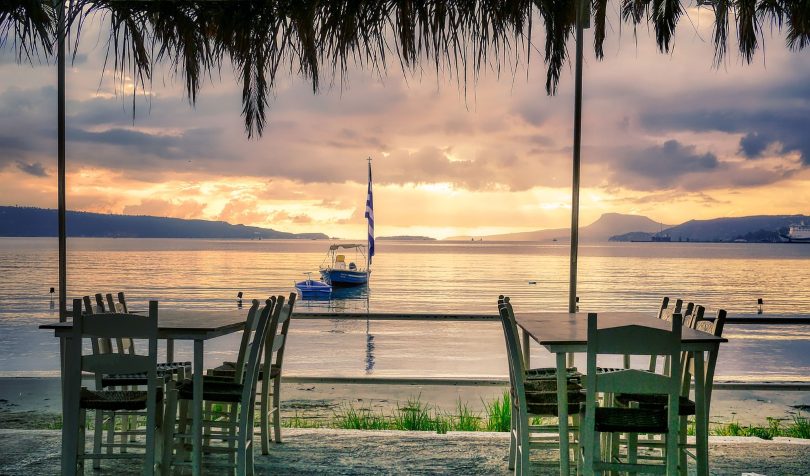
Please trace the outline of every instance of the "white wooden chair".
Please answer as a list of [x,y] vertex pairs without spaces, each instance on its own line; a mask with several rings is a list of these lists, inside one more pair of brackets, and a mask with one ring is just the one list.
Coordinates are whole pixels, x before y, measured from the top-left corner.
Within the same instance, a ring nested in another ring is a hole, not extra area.
[[[679,446],[683,450],[687,443],[688,417],[696,414],[695,402],[689,399],[690,388],[693,372],[690,368],[689,361],[691,354],[684,350],[680,353],[681,371],[681,395],[679,399],[678,412],[680,418],[679,439]],[[639,439],[637,435],[629,434],[626,439],[618,438],[613,441],[612,453],[614,457],[619,457],[619,444],[628,444],[628,451],[637,451],[638,449],[659,450],[645,453],[644,458],[651,460],[661,460],[665,459],[664,450],[665,444],[663,439],[651,434]],[[662,408],[666,406],[667,398],[666,394],[642,394],[622,393],[615,395],[614,403],[618,405],[628,407],[634,402],[643,408]],[[682,322],[684,328],[696,328],[698,320],[702,319],[705,311],[703,306],[696,306],[692,303],[688,303]],[[651,356],[648,371],[655,372],[657,365],[657,356]],[[685,453],[682,451],[681,459],[679,466],[685,471]],[[669,358],[665,355],[663,373],[668,372]],[[669,313],[664,320],[671,321],[673,313]],[[680,307],[680,299],[679,303],[675,308]]]
[[[531,420],[537,418],[557,418],[558,414],[556,390],[556,369],[534,369],[539,371],[534,376],[543,375],[535,379],[525,368],[522,351],[512,308],[508,298],[501,296],[499,300],[499,310],[506,343],[510,374],[511,416],[509,468],[515,470],[515,475],[531,474],[530,453],[531,449],[550,448],[559,449],[559,426],[555,425],[532,424]],[[568,413],[572,419],[569,429],[573,454],[577,454],[579,407],[584,399],[579,381],[580,376],[573,371],[568,376]]]
[[[283,297],[278,300],[272,298],[267,300],[265,306],[251,322],[246,321],[247,344],[243,368],[238,368],[232,379],[203,378],[203,401],[208,402],[215,402],[229,407],[227,411],[218,413],[225,419],[212,419],[211,412],[205,412],[203,425],[214,429],[208,433],[210,438],[227,442],[227,447],[219,446],[207,446],[202,449],[206,452],[223,452],[229,454],[228,466],[236,470],[237,475],[254,474],[253,461],[253,433],[255,409],[255,399],[261,355],[268,333],[271,321],[279,318]],[[183,464],[187,461],[175,461],[186,455],[190,445],[187,425],[191,417],[189,401],[193,400],[193,385],[190,379],[177,385],[173,382],[169,382],[168,399],[166,407],[166,430],[165,437],[169,443],[164,446],[164,471],[168,472],[171,465]],[[252,313],[257,314],[258,301],[254,301],[249,314],[249,321]],[[177,421],[178,401],[180,417]],[[178,450],[176,459],[174,453],[174,449]]]
[[[586,393],[585,414],[581,429],[581,440],[584,474],[600,474],[604,471],[624,471],[676,475],[678,470],[679,403],[681,387],[681,361],[680,357],[682,326],[682,316],[678,313],[673,314],[671,331],[635,325],[598,329],[598,316],[591,312],[588,317],[587,370],[585,383]],[[600,435],[604,434],[618,436],[619,433],[636,434],[665,434],[665,464],[639,463],[637,449],[631,444],[628,449],[627,461],[604,460],[605,453],[610,457],[615,456],[612,451],[602,452]],[[647,369],[626,369],[605,373],[597,373],[597,356],[610,354],[647,355],[670,355],[668,373],[651,372]],[[667,404],[662,408],[642,407],[632,401],[630,408],[611,406],[613,400],[609,395],[620,394],[665,394]],[[601,392],[608,394],[600,406],[597,402],[597,395]]]
[[[281,417],[280,413],[281,381],[283,361],[292,314],[297,295],[292,292],[281,310],[280,315],[275,327],[271,327],[266,343],[263,363],[259,375],[261,383],[259,394],[261,437],[263,454],[269,454],[269,442],[281,443]],[[239,361],[235,362],[226,362],[209,372],[218,376],[232,376]],[[270,428],[271,424],[273,428],[272,439]],[[267,374],[271,378],[266,378]]]
[[[160,454],[161,439],[160,428],[162,421],[163,382],[158,378],[156,365],[157,355],[157,335],[158,303],[154,301],[149,302],[149,312],[147,316],[112,313],[98,314],[82,314],[82,300],[75,299],[73,305],[72,347],[67,349],[66,381],[81,381],[81,371],[102,375],[114,373],[144,373],[147,379],[146,390],[123,391],[119,390],[90,390],[82,387],[77,395],[66,395],[66,412],[65,419],[66,425],[76,425],[75,430],[68,429],[77,437],[75,459],[66,465],[79,473],[83,473],[85,460],[144,458],[144,474],[152,474],[155,469],[156,455]],[[93,453],[87,454],[85,450],[85,426],[87,410],[110,415],[110,428],[115,428],[115,416],[127,418],[134,415],[146,417],[145,442],[141,445],[125,444],[119,445],[107,443],[105,453],[95,444]],[[138,339],[145,339],[148,343],[148,355],[122,354],[110,352],[94,352],[88,355],[82,354],[82,339],[87,338],[101,342],[109,341],[123,335]],[[113,452],[114,448],[122,449],[135,446],[143,447],[144,453]]]

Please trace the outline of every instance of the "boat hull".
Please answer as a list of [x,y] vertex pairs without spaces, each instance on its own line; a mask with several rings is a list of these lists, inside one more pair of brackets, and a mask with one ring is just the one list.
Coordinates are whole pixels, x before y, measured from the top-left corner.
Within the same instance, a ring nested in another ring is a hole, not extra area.
[[349,287],[367,284],[368,280],[368,273],[365,271],[360,271],[336,269],[323,269],[320,271],[323,281],[335,287]]
[[332,287],[328,284],[323,282],[315,281],[303,281],[295,284],[295,288],[302,294],[307,295],[327,295],[332,293]]

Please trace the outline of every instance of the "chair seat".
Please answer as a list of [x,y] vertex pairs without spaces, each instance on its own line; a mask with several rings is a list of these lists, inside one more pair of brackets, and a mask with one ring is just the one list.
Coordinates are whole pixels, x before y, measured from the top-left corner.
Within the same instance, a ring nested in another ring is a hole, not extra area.
[[[207,380],[203,378],[203,400],[220,402],[237,403],[241,400],[243,385],[232,382],[223,381]],[[193,400],[193,382],[189,379],[185,379],[177,387],[179,399]]]
[[[539,381],[526,382],[525,392],[527,408],[528,413],[537,415],[558,416],[556,384],[556,380],[537,380]],[[574,382],[569,381],[567,394],[568,404],[568,415],[575,414],[579,411],[580,406],[585,400],[585,395],[582,386]]]
[[[102,377],[102,387],[119,386],[147,385],[147,375],[144,371],[140,373],[124,374],[110,374]],[[157,368],[157,376],[166,380],[171,379],[173,375],[177,374],[182,370],[191,371],[191,362],[173,362],[171,363],[158,363]]]
[[[618,432],[641,433],[667,433],[668,429],[667,412],[665,408],[627,408],[605,407],[597,407],[595,414],[595,428],[597,432]],[[582,405],[580,412],[583,417],[585,412],[585,405]]]
[[[537,368],[526,370],[526,378],[534,380],[545,379],[556,379],[556,374],[557,370],[556,367],[548,367],[544,368]],[[566,369],[567,377],[570,380],[580,380],[583,375],[578,371],[576,367],[570,367]]]
[[[666,408],[668,401],[667,395],[661,394],[617,394],[615,397],[616,401],[626,406],[630,406],[630,402],[638,402],[640,408],[656,408],[654,409]],[[683,416],[696,415],[696,410],[695,402],[682,395],[679,399],[679,415]]]
[[[233,375],[235,371],[236,363],[234,362],[229,362],[225,361],[222,365],[209,370],[211,376],[221,376],[233,378]],[[271,378],[274,378],[280,375],[280,367],[275,364],[271,364]],[[258,377],[259,381],[263,380],[263,368],[260,367]]]
[[[114,411],[137,410],[145,410],[147,407],[147,391],[122,391],[110,390],[92,391],[82,387],[80,398],[80,408],[87,409]],[[161,387],[156,387],[156,401],[161,402],[163,398],[163,392]]]

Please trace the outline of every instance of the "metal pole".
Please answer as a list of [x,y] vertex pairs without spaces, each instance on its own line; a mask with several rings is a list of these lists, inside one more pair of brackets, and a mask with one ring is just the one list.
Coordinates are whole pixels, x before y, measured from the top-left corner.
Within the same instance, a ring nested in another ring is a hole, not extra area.
[[58,136],[58,222],[59,272],[59,318],[60,322],[66,321],[66,272],[66,213],[65,182],[66,169],[65,164],[65,58],[65,5],[63,0],[57,3],[58,13]]
[[574,124],[572,189],[571,231],[570,250],[569,304],[568,308],[569,312],[576,312],[577,279],[578,239],[579,207],[580,169],[581,125],[582,101],[582,77],[584,10],[587,4],[582,0],[578,4],[576,16],[576,44]]

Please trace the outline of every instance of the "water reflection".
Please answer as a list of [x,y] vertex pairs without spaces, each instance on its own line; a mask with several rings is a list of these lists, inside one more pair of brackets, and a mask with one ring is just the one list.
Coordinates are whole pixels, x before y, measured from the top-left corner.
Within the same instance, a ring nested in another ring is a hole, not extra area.
[[374,339],[374,335],[370,331],[370,320],[366,319],[366,341],[365,370],[367,375],[373,373],[375,362],[374,350],[375,348]]

